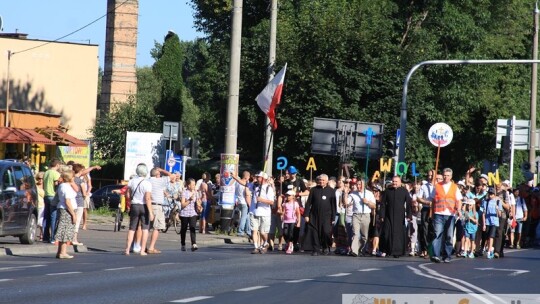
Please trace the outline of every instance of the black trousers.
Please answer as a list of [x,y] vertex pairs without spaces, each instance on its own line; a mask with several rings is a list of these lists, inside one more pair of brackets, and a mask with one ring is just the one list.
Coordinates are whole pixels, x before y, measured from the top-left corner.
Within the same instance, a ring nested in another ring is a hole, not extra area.
[[427,251],[427,249],[428,245],[431,240],[429,236],[430,228],[429,218],[430,208],[428,207],[423,207],[421,210],[421,215],[420,213],[421,221],[419,227],[419,232],[418,236],[420,245],[420,251]]
[[191,217],[180,217],[181,223],[181,245],[185,247],[185,242],[188,224],[189,224],[190,236],[192,245],[196,244],[196,236],[195,232],[196,230],[197,216],[193,216]]
[[500,253],[499,254],[499,255],[503,255],[505,253],[503,253],[505,242],[506,235],[505,233],[507,225],[507,217],[505,216],[503,217],[499,217],[499,225],[497,229],[496,235],[494,243],[494,252]]

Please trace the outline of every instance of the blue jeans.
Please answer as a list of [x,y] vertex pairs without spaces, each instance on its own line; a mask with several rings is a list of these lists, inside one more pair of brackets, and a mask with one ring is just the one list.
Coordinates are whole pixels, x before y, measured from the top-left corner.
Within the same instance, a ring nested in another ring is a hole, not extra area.
[[450,258],[452,254],[453,246],[453,236],[455,220],[453,215],[444,215],[434,214],[433,217],[434,223],[435,237],[433,241],[433,248],[434,256],[441,257],[442,243],[444,237],[444,241],[445,239],[444,247],[447,257]]
[[239,204],[238,207],[241,213],[241,216],[238,230],[238,234],[242,234],[242,235],[248,231],[249,229],[248,211],[248,207],[247,204]]
[[57,211],[57,206],[51,204],[55,196],[45,196],[44,199],[45,206],[44,211],[43,237],[44,241],[50,242],[54,241],[55,231],[56,233]]

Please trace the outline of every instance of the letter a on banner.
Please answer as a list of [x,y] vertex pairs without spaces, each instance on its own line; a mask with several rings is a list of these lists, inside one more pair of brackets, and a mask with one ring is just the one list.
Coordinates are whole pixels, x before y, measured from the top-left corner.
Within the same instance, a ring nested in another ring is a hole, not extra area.
[[307,168],[306,166],[306,171],[308,170],[312,170],[317,171],[317,170],[315,162],[314,157],[310,157],[308,161]]

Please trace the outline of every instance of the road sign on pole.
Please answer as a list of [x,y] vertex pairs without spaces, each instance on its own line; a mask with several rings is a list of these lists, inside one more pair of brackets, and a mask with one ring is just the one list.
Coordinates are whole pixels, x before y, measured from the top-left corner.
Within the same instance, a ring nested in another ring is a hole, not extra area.
[[529,138],[530,120],[514,120],[516,123],[512,124],[513,119],[498,119],[496,129],[497,127],[496,140],[496,148],[499,149],[501,148],[502,136],[511,136],[512,127],[515,128],[514,132],[513,137],[511,141],[514,150],[529,150]]

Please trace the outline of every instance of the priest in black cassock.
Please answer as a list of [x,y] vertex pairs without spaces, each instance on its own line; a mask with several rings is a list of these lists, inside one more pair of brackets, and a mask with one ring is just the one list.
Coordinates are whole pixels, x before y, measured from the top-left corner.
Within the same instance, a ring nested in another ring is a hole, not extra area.
[[311,250],[313,255],[318,255],[321,250],[323,254],[328,255],[332,244],[332,228],[334,223],[336,212],[336,201],[335,190],[328,185],[328,176],[322,173],[317,179],[317,186],[311,189],[307,200],[304,213],[306,225],[306,232],[303,244],[303,249],[308,251]]
[[392,186],[386,189],[384,192],[380,210],[380,215],[383,226],[380,246],[383,252],[396,258],[405,254],[407,243],[407,239],[405,225],[405,218],[411,219],[411,197],[408,191],[402,185],[401,178],[395,175],[392,179]]

